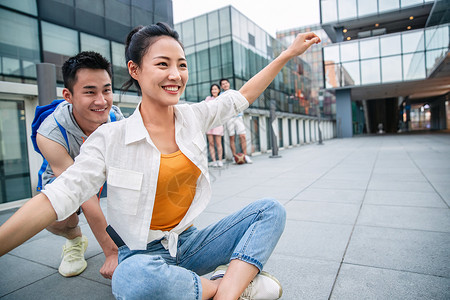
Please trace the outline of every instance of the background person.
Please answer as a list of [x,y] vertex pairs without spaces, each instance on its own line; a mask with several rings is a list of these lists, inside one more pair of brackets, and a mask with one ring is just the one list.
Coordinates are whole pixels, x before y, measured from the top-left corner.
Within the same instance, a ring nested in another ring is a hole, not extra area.
[[[134,114],[123,121],[103,125],[89,137],[75,163],[43,191],[28,202],[0,227],[0,255],[4,254],[31,237],[56,219],[62,219],[70,214],[108,179],[108,221],[120,237],[119,264],[113,275],[112,287],[114,296],[120,299],[225,299],[236,299],[242,296],[257,299],[278,299],[281,295],[281,287],[275,278],[261,271],[273,251],[284,228],[286,213],[284,207],[273,199],[260,200],[199,231],[193,225],[195,218],[206,208],[211,196],[204,135],[208,129],[215,127],[247,108],[265,89],[289,60],[301,54],[320,39],[313,33],[299,35],[291,46],[245,84],[239,91],[229,91],[220,95],[220,101],[214,101],[177,105],[188,80],[187,60],[177,33],[165,24],[159,24],[135,28],[128,36],[126,44],[126,61],[132,81],[141,93],[142,99]],[[198,276],[211,272],[218,266],[228,263],[229,267],[218,267],[211,280]]]
[[[237,152],[236,154],[235,135],[238,134],[241,148],[245,157],[245,163],[252,163],[251,157],[247,155],[246,131],[243,119],[243,113],[241,113],[227,121],[226,126],[229,134],[230,142],[230,146],[232,153],[233,157],[236,157]],[[224,78],[220,80],[220,85],[223,90],[226,91],[230,89],[230,85],[229,80]]]
[[[65,87],[62,92],[65,101],[58,105],[54,112],[44,120],[37,131],[36,141],[42,154],[49,164],[43,174],[43,186],[51,182],[73,164],[75,157],[79,155],[81,145],[99,126],[110,121],[110,109],[114,112],[117,120],[124,119],[118,107],[112,105],[113,97],[111,81],[111,67],[109,62],[99,54],[94,52],[82,52],[77,55],[68,59],[62,66],[63,79]],[[65,219],[50,224],[46,229],[52,233],[67,238],[66,242],[63,248],[63,258],[58,269],[59,273],[65,277],[74,276],[82,273],[87,266],[84,254],[88,244],[88,240],[82,233],[78,224],[79,218],[77,213],[73,213]],[[105,230],[107,224],[99,203],[99,199],[95,195],[81,205],[82,209],[91,228],[104,253],[106,258],[100,272],[105,278],[111,278],[117,263],[117,248]],[[68,146],[59,125],[63,127],[67,136]]]
[[[222,156],[223,158],[222,136],[223,138],[224,130],[223,125],[216,127],[207,131],[207,136],[209,147],[211,157],[213,162],[212,165],[214,167],[223,167]],[[220,87],[216,84],[212,84],[210,88],[210,96],[206,97],[205,101],[207,102],[216,99],[220,93]],[[216,156],[215,147],[217,147],[217,156],[218,158],[216,162]]]

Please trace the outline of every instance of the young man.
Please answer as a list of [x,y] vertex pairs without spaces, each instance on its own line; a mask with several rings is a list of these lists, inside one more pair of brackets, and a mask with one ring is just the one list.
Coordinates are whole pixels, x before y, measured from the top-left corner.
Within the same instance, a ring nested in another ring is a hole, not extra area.
[[[80,147],[87,137],[101,125],[110,121],[110,109],[114,114],[117,120],[124,119],[118,107],[112,105],[113,97],[111,79],[111,64],[99,54],[94,52],[82,52],[77,55],[68,59],[64,64],[62,68],[64,84],[63,96],[66,101],[59,104],[55,111],[44,120],[37,131],[36,141],[41,152],[49,164],[43,175],[43,185],[51,182],[72,164],[80,151]],[[87,238],[83,235],[79,226],[78,211],[63,221],[55,222],[46,229],[55,234],[68,239],[63,247],[63,258],[59,268],[59,273],[65,277],[76,276],[83,272],[87,266],[84,256],[88,243]],[[87,200],[81,207],[91,228],[105,255],[105,262],[100,271],[103,277],[110,279],[118,263],[117,248],[105,230],[107,224],[96,195]],[[65,139],[59,126],[63,127],[67,136]]]
[[[252,163],[251,158],[247,154],[246,131],[243,119],[243,114],[241,113],[231,119],[226,123],[226,127],[228,131],[230,140],[230,147],[234,158],[236,156],[235,135],[236,134],[240,135],[239,136],[241,148],[245,157],[245,163]],[[223,90],[226,91],[230,89],[230,82],[224,78],[220,80],[220,85]]]

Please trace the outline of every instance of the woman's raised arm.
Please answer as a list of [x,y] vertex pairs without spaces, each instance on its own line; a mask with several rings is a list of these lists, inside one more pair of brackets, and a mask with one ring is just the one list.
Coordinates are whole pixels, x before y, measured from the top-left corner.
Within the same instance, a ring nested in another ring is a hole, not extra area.
[[310,32],[308,33],[299,34],[291,45],[269,64],[246,83],[239,91],[248,101],[251,105],[255,101],[258,96],[264,91],[289,60],[303,53],[312,45],[320,42],[320,38],[315,34]]
[[0,228],[0,256],[2,256],[21,244],[41,231],[57,219],[56,213],[51,203],[45,194],[41,193],[31,199],[7,220]]

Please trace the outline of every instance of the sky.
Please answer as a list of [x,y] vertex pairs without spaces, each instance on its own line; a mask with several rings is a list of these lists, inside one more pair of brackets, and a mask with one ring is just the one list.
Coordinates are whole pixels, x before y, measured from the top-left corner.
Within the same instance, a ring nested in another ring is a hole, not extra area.
[[174,24],[178,23],[217,9],[226,6],[231,5],[254,22],[275,38],[277,30],[282,30],[320,23],[319,0],[172,0],[173,6]]

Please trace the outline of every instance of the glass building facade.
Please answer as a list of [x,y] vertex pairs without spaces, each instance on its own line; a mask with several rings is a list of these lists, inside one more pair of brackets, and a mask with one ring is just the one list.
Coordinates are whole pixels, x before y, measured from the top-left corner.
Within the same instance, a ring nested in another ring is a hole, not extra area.
[[326,91],[325,88],[322,48],[327,45],[332,44],[326,33],[321,27],[320,25],[310,25],[312,26],[301,27],[277,32],[277,39],[281,41],[285,45],[290,45],[299,33],[308,32],[315,32],[321,39],[321,43],[309,49],[302,55],[302,59],[310,66],[310,71],[307,75],[311,82],[311,101],[317,103],[320,108],[321,116],[322,118],[335,119],[335,96],[333,92]]
[[[129,31],[137,25],[145,25],[161,21],[173,25],[172,0],[47,0],[43,1],[31,0],[0,0],[0,203],[4,203],[29,198],[34,193],[32,187],[42,160],[33,150],[29,139],[31,124],[37,102],[35,87],[36,81],[36,64],[42,62],[55,64],[58,85],[62,86],[61,66],[65,60],[81,51],[88,50],[99,52],[113,64],[113,86],[117,91],[127,79],[128,75],[124,58],[124,40]],[[125,116],[134,110],[135,102],[126,107],[121,107]]]
[[[228,78],[233,89],[238,89],[282,51],[286,48],[283,43],[271,36],[252,21],[231,6],[220,9],[174,25],[175,29],[179,32],[184,45],[189,67],[190,77],[183,99],[192,102],[202,101],[208,95],[211,83],[218,83],[221,78]],[[277,111],[284,112],[317,116],[318,110],[317,96],[314,96],[311,86],[311,80],[308,76],[311,72],[311,67],[303,60],[298,57],[289,62],[266,90],[251,107],[268,110],[271,98],[276,101]]]
[[427,78],[441,60],[445,58],[449,45],[450,26],[446,24],[427,28],[408,31],[341,43],[327,46],[323,48],[325,69],[326,88],[332,88],[373,84],[380,84],[403,81],[423,79]]
[[[448,56],[450,47],[450,7],[447,0],[321,0],[321,25],[333,42],[323,48],[323,58],[325,87],[327,91],[336,93],[336,117],[341,125],[337,137],[349,137],[359,133],[375,133],[379,125],[384,127],[385,131],[392,133],[412,130],[416,128],[445,129],[449,126],[445,116],[445,101],[449,96]],[[419,113],[427,114],[429,126],[413,126]],[[351,110],[351,119],[347,114]]]
[[419,5],[420,5],[432,2],[435,0],[360,0],[321,0],[321,23],[338,23],[344,21],[361,18],[363,18],[374,15],[396,12]]
[[[214,83],[218,84],[221,78],[225,78],[229,80],[232,89],[238,90],[252,77],[283,51],[287,48],[284,42],[271,36],[251,20],[230,5],[174,25],[180,36],[185,48],[189,71],[189,80],[181,100],[189,102],[198,102],[204,100],[210,93],[210,86]],[[334,126],[332,101],[319,101],[320,95],[318,85],[313,85],[312,77],[316,75],[310,64],[304,60],[304,56],[291,59],[268,87],[245,112],[243,117],[246,130],[247,151],[249,154],[257,152],[263,153],[272,149],[275,144],[280,148],[286,148],[317,141],[318,136],[320,112],[328,114],[329,118],[320,125],[325,140],[334,137]],[[232,160],[229,147],[228,131],[225,131],[224,146],[224,153],[227,160]],[[269,119],[271,102],[275,104],[275,119]],[[238,138],[235,135],[237,152],[242,152]],[[273,136],[277,142],[271,141]]]
[[151,24],[160,21],[173,25],[172,0],[100,0],[96,1],[54,0],[39,1],[33,0],[0,0],[0,80],[27,83],[36,83],[36,69],[35,64],[42,62],[55,64],[58,83],[62,84],[61,67],[65,60],[81,51],[96,51],[106,57],[113,65],[113,89],[119,89],[128,75],[124,59],[124,42],[127,34],[134,26]]

